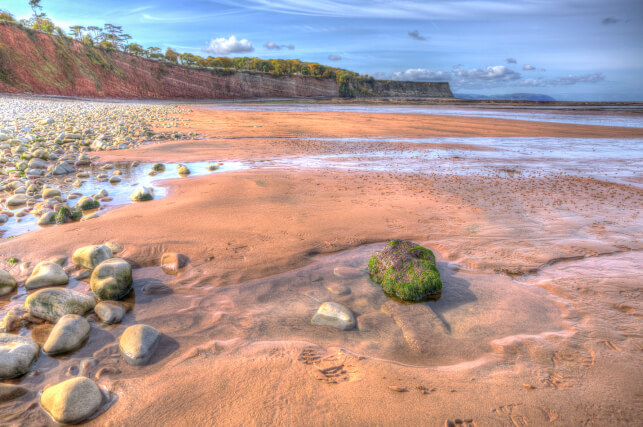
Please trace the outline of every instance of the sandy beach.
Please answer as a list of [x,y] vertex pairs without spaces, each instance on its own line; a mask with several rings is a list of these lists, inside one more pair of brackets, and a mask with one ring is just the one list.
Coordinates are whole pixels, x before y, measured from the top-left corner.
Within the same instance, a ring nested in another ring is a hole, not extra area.
[[[26,376],[4,381],[27,388],[26,395],[0,404],[1,425],[55,425],[37,402],[43,388],[80,374],[95,380],[106,396],[102,409],[89,425],[457,425],[639,425],[643,400],[641,276],[643,261],[643,176],[639,165],[643,152],[643,126],[617,127],[570,123],[452,115],[373,112],[302,111],[266,111],[260,104],[245,111],[223,106],[183,105],[173,118],[152,123],[153,131],[199,136],[144,142],[127,149],[96,151],[91,167],[126,164],[121,182],[103,186],[110,192],[135,184],[134,161],[147,172],[150,163],[184,164],[196,171],[198,162],[223,163],[217,172],[151,181],[159,190],[154,200],[134,203],[114,197],[90,220],[5,233],[0,241],[0,259],[16,258],[27,265],[4,266],[18,280],[17,290],[0,298],[0,315],[22,304],[28,293],[22,285],[39,261],[70,256],[79,247],[115,242],[124,248],[119,255],[134,267],[133,292],[122,301],[129,311],[120,324],[106,326],[91,312],[87,316],[93,328],[86,343],[73,353],[53,357],[42,354]],[[405,305],[386,297],[366,272],[369,257],[392,239],[409,239],[435,251],[444,288],[439,300]],[[142,322],[162,332],[160,345],[147,366],[130,366],[120,357],[118,340],[125,327]],[[340,302],[355,313],[357,327],[347,331],[311,324],[311,318],[323,301]],[[159,267],[162,254],[180,253],[190,261],[174,276]],[[13,332],[44,343],[52,326],[48,322],[26,326]],[[89,279],[70,280],[68,288],[89,293]],[[635,115],[624,118],[640,124],[642,119]]]

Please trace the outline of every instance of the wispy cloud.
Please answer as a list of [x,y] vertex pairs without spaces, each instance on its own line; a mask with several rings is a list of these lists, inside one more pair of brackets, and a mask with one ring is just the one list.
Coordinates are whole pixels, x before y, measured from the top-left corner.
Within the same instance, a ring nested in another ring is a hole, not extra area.
[[286,45],[284,44],[280,45],[272,41],[268,41],[270,42],[265,43],[264,47],[270,50],[279,50],[283,49],[294,50],[296,46],[292,45]]
[[536,69],[537,68],[529,64],[524,64],[523,66],[523,70],[526,71],[532,71]]
[[551,79],[537,78],[523,79],[521,74],[501,65],[482,68],[465,69],[457,68],[447,71],[433,70],[418,68],[393,73],[391,77],[393,80],[416,81],[448,81],[456,88],[484,89],[507,86],[524,87],[569,86],[580,84],[595,84],[605,80],[604,73],[598,72],[581,75],[569,75]]
[[338,61],[342,60],[342,56],[334,54],[332,54],[328,56],[328,59],[332,61]]
[[220,38],[212,39],[203,50],[204,52],[221,55],[226,55],[232,53],[252,52],[254,48],[251,43],[246,39],[239,40],[233,35],[228,38]]
[[427,37],[421,35],[419,31],[418,29],[408,32],[408,35],[412,38],[419,41],[426,41],[427,39]]
[[617,23],[621,22],[621,19],[619,19],[611,17],[606,17],[601,21],[603,25],[617,24]]
[[511,57],[507,58],[506,57],[506,62],[509,64],[517,64],[517,60],[515,58]]

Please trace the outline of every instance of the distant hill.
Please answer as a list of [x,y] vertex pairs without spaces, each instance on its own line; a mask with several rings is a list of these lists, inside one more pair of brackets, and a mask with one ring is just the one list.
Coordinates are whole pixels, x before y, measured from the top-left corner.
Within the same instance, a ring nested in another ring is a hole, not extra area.
[[454,93],[455,98],[477,100],[499,100],[522,101],[557,101],[549,95],[542,94],[530,93],[515,93],[509,94],[487,95],[468,94],[458,93]]

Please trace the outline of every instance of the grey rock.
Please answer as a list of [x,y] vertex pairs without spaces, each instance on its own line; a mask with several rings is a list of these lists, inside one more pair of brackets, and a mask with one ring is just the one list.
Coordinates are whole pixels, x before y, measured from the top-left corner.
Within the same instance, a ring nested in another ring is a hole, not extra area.
[[317,312],[312,319],[312,323],[316,325],[330,326],[342,330],[346,330],[354,328],[356,323],[355,318],[351,310],[340,304],[332,302],[324,302],[319,308]]
[[26,289],[34,289],[51,286],[64,285],[68,283],[68,277],[63,268],[59,264],[49,261],[44,261],[37,264],[30,276],[27,280],[25,284]]
[[93,381],[86,377],[81,376],[70,379],[45,389],[41,396],[40,402],[43,409],[52,416],[55,421],[62,424],[74,424],[85,420],[90,417],[99,409],[102,404],[103,398],[101,391]]
[[0,269],[0,296],[6,295],[12,292],[15,288],[17,283],[10,273],[4,270]]
[[63,316],[69,314],[83,315],[88,311],[94,308],[96,301],[92,296],[86,295],[76,291],[64,288],[49,288],[39,290],[28,296],[25,302],[25,309],[33,316],[55,323]]
[[44,351],[49,354],[53,354],[66,353],[78,349],[83,343],[89,335],[91,327],[86,319],[78,315],[73,314],[69,314],[60,318],[50,333],[48,338],[43,347]]
[[143,365],[147,363],[152,356],[158,345],[161,334],[154,328],[148,325],[139,324],[128,327],[121,336],[119,346],[121,354],[126,362],[132,365]]
[[14,378],[25,374],[38,356],[40,347],[28,338],[6,333],[0,333],[0,378],[4,379],[9,378]]
[[111,324],[120,323],[125,315],[126,313],[125,309],[118,303],[114,301],[100,301],[94,308],[94,310],[97,315],[103,322]]
[[113,257],[111,249],[105,245],[90,245],[77,249],[72,256],[72,262],[88,269],[93,269],[102,262]]
[[106,300],[114,300],[122,298],[130,292],[132,285],[132,268],[128,262],[120,258],[112,258],[100,263],[93,271],[90,281],[91,290],[99,299]]

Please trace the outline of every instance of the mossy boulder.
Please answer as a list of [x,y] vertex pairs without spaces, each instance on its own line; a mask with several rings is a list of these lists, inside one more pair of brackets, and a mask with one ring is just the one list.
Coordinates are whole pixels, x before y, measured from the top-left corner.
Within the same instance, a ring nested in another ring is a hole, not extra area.
[[102,262],[113,257],[113,253],[109,247],[105,245],[90,245],[77,249],[72,256],[72,262],[85,268],[89,269],[93,269]]
[[393,240],[382,250],[377,252],[370,258],[368,268],[371,279],[381,286],[385,293],[405,301],[421,301],[432,295],[440,294],[442,287],[442,283],[435,262],[435,256],[430,250],[410,241],[403,241]]
[[100,203],[92,198],[87,196],[84,196],[79,199],[77,203],[77,208],[83,211],[88,210],[97,209],[100,205]]
[[88,311],[94,308],[96,301],[92,296],[86,295],[76,291],[64,288],[46,288],[33,293],[26,298],[24,306],[27,311],[33,316],[55,323],[63,316],[69,314],[83,315]]
[[156,163],[152,165],[152,170],[156,172],[161,172],[165,171],[166,168],[164,164],[160,163]]
[[97,265],[92,274],[90,280],[91,291],[101,300],[117,300],[127,295],[130,291],[132,287],[132,269],[129,263],[123,259],[119,258],[112,258],[104,261]]

